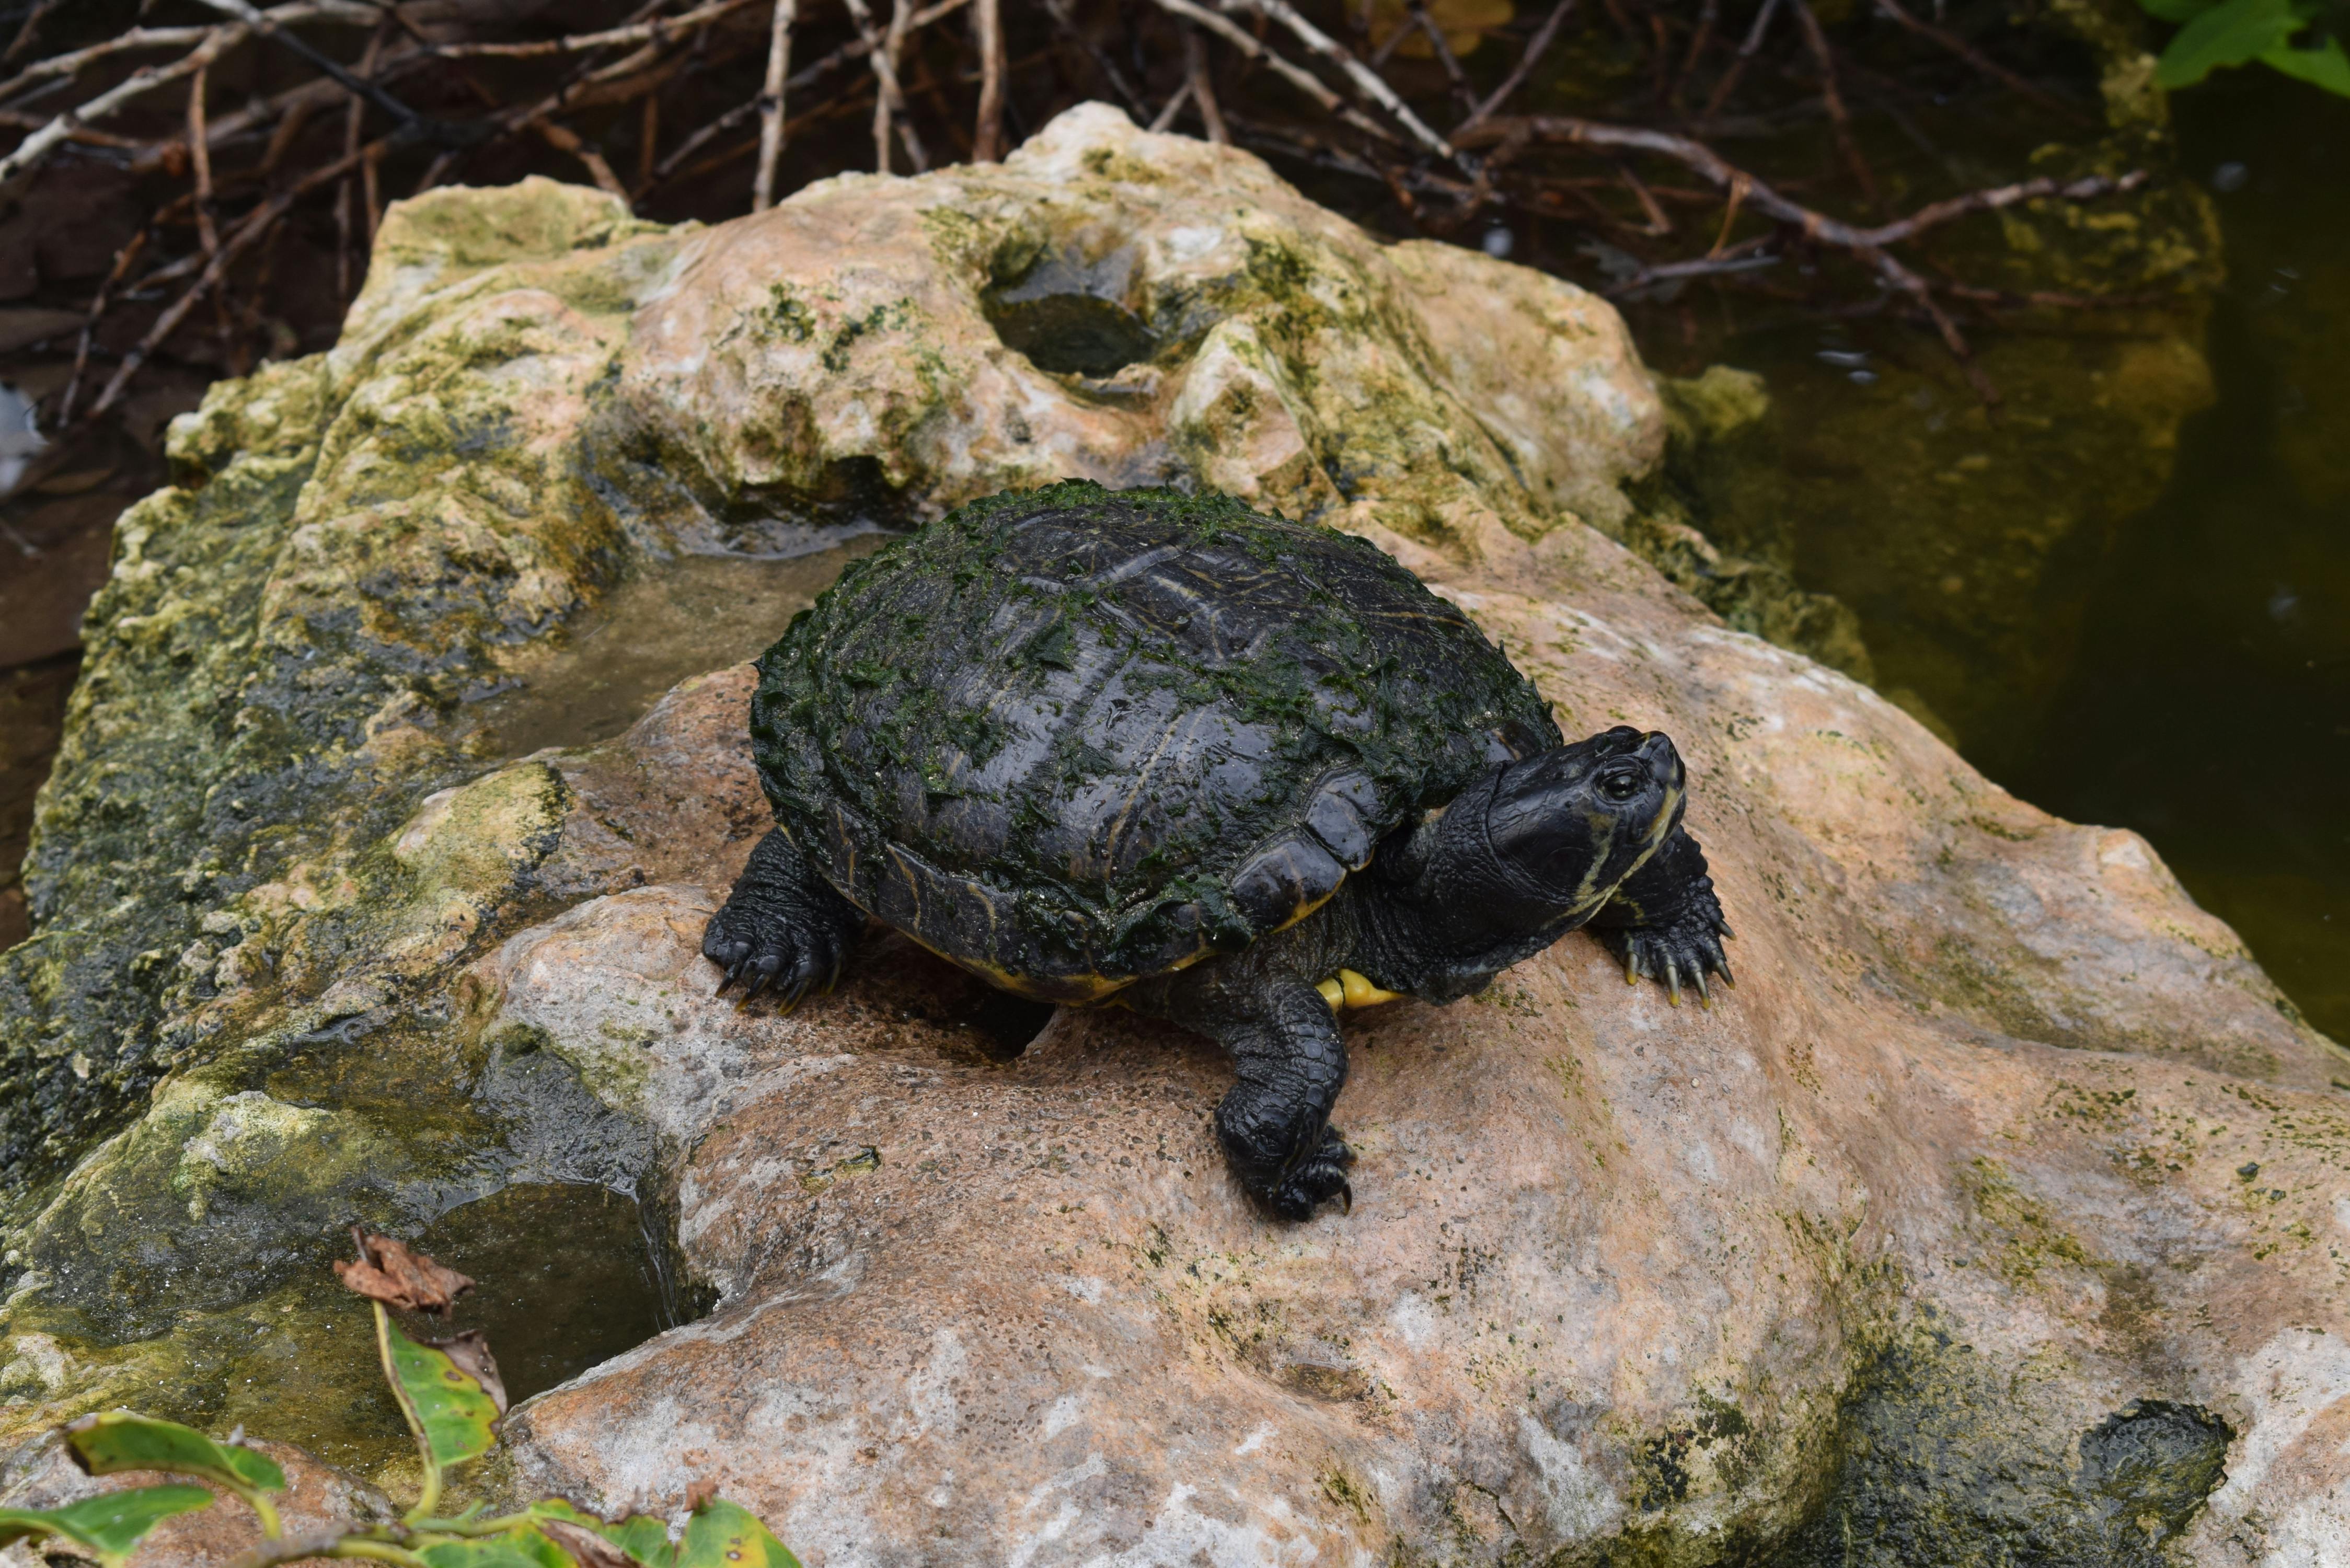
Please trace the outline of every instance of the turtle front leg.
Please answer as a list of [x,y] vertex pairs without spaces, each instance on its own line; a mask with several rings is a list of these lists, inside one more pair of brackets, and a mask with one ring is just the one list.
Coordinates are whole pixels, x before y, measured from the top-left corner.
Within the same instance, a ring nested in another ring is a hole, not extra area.
[[1218,1106],[1214,1123],[1229,1165],[1244,1190],[1279,1219],[1307,1220],[1322,1202],[1336,1197],[1351,1207],[1351,1190],[1345,1172],[1356,1158],[1327,1119],[1347,1075],[1347,1060],[1333,1008],[1313,983],[1296,976],[1257,974],[1237,986],[1222,976],[1191,988],[1178,983],[1162,1012],[1170,1021],[1216,1040],[1233,1058],[1237,1081]]
[[1678,1006],[1683,984],[1690,985],[1710,1004],[1709,971],[1735,985],[1721,940],[1731,936],[1699,845],[1678,826],[1643,866],[1621,884],[1613,898],[1587,924],[1624,965],[1628,984],[1647,976],[1661,981]]
[[784,832],[773,830],[755,847],[724,905],[708,922],[702,942],[702,954],[725,971],[720,992],[739,980],[747,981],[746,1000],[773,986],[788,1009],[812,988],[830,990],[862,929],[865,917],[818,874]]

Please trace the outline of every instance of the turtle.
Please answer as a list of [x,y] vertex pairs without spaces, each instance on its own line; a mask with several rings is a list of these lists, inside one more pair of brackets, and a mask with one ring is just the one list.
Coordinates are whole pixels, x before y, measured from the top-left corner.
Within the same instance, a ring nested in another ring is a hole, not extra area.
[[871,918],[1008,992],[1056,1005],[1118,1004],[1211,1038],[1231,1056],[1235,1078],[1214,1115],[1217,1136],[1238,1185],[1279,1220],[1304,1220],[1332,1199],[1352,1210],[1351,1149],[1328,1119],[1348,1072],[1339,1013],[1405,995],[1447,1004],[1582,926],[1613,949],[1632,984],[1646,976],[1711,1002],[1710,975],[1733,984],[1721,943],[1730,934],[1702,851],[1683,826],[1688,775],[1669,737],[1622,725],[1569,744],[1534,686],[1468,618],[1368,540],[1262,513],[1228,495],[1068,482],[976,500],[852,564],[759,659],[749,733],[775,821],[706,929],[702,950],[747,998],[772,992],[785,1007],[834,984]]

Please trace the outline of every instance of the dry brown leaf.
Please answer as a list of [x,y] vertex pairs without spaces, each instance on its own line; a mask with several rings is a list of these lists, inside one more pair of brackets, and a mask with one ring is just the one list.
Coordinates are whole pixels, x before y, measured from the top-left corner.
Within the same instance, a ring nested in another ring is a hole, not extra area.
[[446,1340],[429,1340],[421,1343],[443,1353],[457,1368],[476,1378],[503,1416],[508,1407],[508,1399],[499,1370],[484,1334],[478,1330],[466,1330]]
[[353,1231],[363,1261],[357,1262],[335,1262],[335,1272],[345,1287],[365,1297],[402,1310],[437,1314],[445,1313],[459,1294],[474,1287],[473,1279],[411,1251],[396,1239],[376,1234],[361,1234],[355,1226]]
[[639,1568],[635,1562],[618,1547],[584,1526],[562,1520],[544,1519],[537,1522],[537,1529],[570,1556],[583,1568]]

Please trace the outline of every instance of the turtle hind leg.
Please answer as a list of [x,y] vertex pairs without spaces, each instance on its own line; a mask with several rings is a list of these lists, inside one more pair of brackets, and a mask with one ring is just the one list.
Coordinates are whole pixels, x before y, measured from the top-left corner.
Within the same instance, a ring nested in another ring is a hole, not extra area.
[[1214,1116],[1217,1132],[1230,1165],[1244,1189],[1277,1218],[1307,1220],[1323,1202],[1337,1197],[1351,1210],[1351,1193],[1346,1172],[1355,1157],[1327,1118],[1347,1076],[1347,1056],[1332,1009],[1315,987],[1300,980],[1268,981],[1252,995],[1222,997],[1208,1015],[1176,1019],[1217,1039],[1233,1057],[1237,1080]]
[[863,928],[864,915],[827,883],[781,830],[770,832],[754,849],[726,901],[705,927],[702,952],[723,971],[720,992],[739,981],[746,982],[745,1001],[772,988],[788,1009],[811,989],[830,990]]

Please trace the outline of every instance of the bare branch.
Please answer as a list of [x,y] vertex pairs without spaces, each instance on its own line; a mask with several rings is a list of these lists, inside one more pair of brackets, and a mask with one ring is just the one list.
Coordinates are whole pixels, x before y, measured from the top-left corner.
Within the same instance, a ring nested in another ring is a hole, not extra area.
[[145,337],[127,354],[84,420],[95,420],[113,406],[140,368],[182,323],[191,309],[219,283],[237,259],[269,231],[298,199],[321,186],[342,178],[371,153],[378,155],[391,144],[387,138],[319,168],[250,211],[224,240],[194,284],[160,317]]
[[1929,39],[2014,91],[2078,123],[2093,123],[2093,118],[2077,106],[2059,98],[1994,62],[1957,36],[1911,15],[1894,0],[1874,0],[1879,13],[1907,30]]
[[428,46],[431,53],[441,58],[491,57],[541,57],[558,54],[586,52],[620,45],[662,42],[754,4],[757,0],[712,0],[693,10],[673,17],[658,17],[635,25],[554,39],[510,43],[472,43]]
[[1230,145],[1231,136],[1214,92],[1205,40],[1195,26],[1182,26],[1188,89],[1200,112],[1208,140],[1216,145]]
[[[69,78],[88,66],[119,54],[151,48],[174,48],[199,44],[215,29],[211,26],[151,28],[135,27],[83,48],[33,62],[0,87],[0,102],[16,96],[22,88],[47,78]],[[352,0],[304,0],[273,7],[264,14],[278,24],[314,20],[331,20],[374,27],[381,18],[379,11]]]
[[757,171],[754,178],[752,212],[764,212],[773,205],[775,173],[784,142],[785,99],[789,57],[790,30],[795,16],[795,0],[775,0],[764,85],[758,102],[761,123],[761,140]]
[[1193,22],[1225,38],[1250,58],[1262,61],[1324,108],[1381,140],[1393,142],[1396,137],[1352,108],[1321,80],[1269,48],[1228,18],[1187,0],[1155,0],[1161,9]]
[[[1868,229],[1856,228],[1793,202],[1751,174],[1728,163],[1704,143],[1669,133],[1559,116],[1528,116],[1511,121],[1492,121],[1461,140],[1476,143],[1503,140],[1521,126],[1534,139],[1646,151],[1676,160],[1723,191],[1742,192],[1745,201],[1809,239],[1842,248],[1871,266],[1886,287],[1908,296],[1929,316],[1952,353],[1964,364],[1971,356],[1963,335],[1935,298],[1927,281],[1888,254],[1887,247],[1961,215],[2044,197],[2080,201],[2137,188],[2147,178],[2141,170],[2115,180],[2096,175],[2065,183],[2045,178],[1974,192],[1922,208],[1906,219]],[[1989,386],[1970,366],[1969,375],[1988,402],[1998,400]]]
[[1701,119],[1711,120],[1727,100],[1748,63],[1759,50],[1778,7],[1779,0],[1764,0],[1730,67],[1717,82],[1700,115]]
[[140,96],[204,69],[230,47],[244,40],[250,29],[234,23],[206,32],[200,46],[177,62],[160,67],[142,67],[120,83],[78,108],[58,114],[40,129],[28,134],[15,151],[0,160],[0,183],[37,164],[47,153],[89,122],[108,117]]
[[977,0],[974,22],[981,55],[982,77],[974,134],[972,159],[975,162],[998,161],[1004,151],[1003,106],[1005,52],[999,0]]
[[1228,10],[1237,5],[1257,12],[1284,26],[1310,50],[1336,65],[1363,96],[1381,108],[1427,150],[1451,161],[1461,157],[1445,139],[1428,127],[1391,88],[1348,50],[1323,32],[1284,0],[1218,0]]
[[1852,135],[1848,114],[1838,85],[1832,52],[1822,27],[1805,0],[1786,0],[1792,5],[1819,73],[1822,98],[1828,112],[1838,148],[1869,204],[1882,213],[1883,206],[1873,173]]
[[1553,43],[1577,0],[1560,0],[1529,44],[1507,77],[1453,132],[1454,140],[1488,120],[1519,88]]

